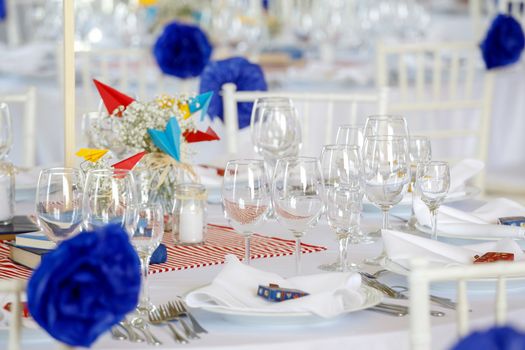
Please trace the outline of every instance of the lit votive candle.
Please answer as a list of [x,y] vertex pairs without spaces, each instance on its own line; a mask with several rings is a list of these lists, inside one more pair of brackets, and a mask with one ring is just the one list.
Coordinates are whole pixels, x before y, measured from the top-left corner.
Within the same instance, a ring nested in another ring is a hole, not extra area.
[[175,187],[175,196],[172,233],[176,244],[187,245],[202,244],[204,241],[204,237],[206,222],[206,205],[207,195],[205,187],[199,184],[180,184]]

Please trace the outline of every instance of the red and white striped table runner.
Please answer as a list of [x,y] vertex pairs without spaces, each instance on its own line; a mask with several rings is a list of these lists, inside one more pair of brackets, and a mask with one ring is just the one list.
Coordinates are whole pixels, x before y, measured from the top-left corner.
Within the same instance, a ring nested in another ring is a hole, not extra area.
[[[167,248],[168,257],[166,263],[150,265],[150,274],[215,265],[224,263],[224,255],[234,254],[241,260],[244,256],[244,238],[229,227],[209,224],[206,235],[206,241],[205,245],[188,246],[174,245],[170,235],[166,234],[164,242]],[[251,251],[252,259],[284,256],[293,254],[295,249],[295,241],[254,234],[251,241]],[[13,263],[9,258],[9,248],[5,243],[0,243],[0,279],[7,279],[16,278],[27,279],[31,274],[31,270],[20,265]],[[327,247],[306,244],[302,243],[302,254],[323,251]]]

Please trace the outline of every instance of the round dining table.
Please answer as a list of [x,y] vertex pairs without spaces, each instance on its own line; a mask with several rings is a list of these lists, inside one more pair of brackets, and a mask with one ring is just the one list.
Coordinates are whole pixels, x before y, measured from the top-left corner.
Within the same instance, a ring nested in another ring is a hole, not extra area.
[[[153,333],[164,343],[158,348],[167,349],[285,349],[289,350],[322,349],[409,349],[409,316],[397,317],[368,310],[353,312],[328,320],[308,318],[308,322],[273,324],[263,319],[225,319],[221,315],[195,309],[191,312],[209,332],[185,345],[176,344],[166,326],[152,327]],[[166,303],[212,281],[225,265],[215,265],[184,270],[151,274],[149,284],[151,298],[154,304]],[[335,261],[338,255],[336,237],[325,220],[321,219],[305,236],[303,242],[328,247],[325,251],[304,254],[302,258],[302,274],[322,273],[317,266]],[[477,284],[469,286],[470,329],[484,329],[494,323],[494,313],[495,283],[484,283],[481,290]],[[431,303],[431,308],[445,313],[444,317],[431,317],[433,349],[449,349],[457,340],[455,311]],[[508,319],[511,324],[525,329],[525,281],[508,283]],[[285,277],[295,275],[294,255],[281,257],[252,259],[252,266],[258,269],[275,272]],[[44,331],[29,325],[23,329],[23,349],[55,349],[58,345]],[[93,349],[145,349],[154,347],[143,343],[113,340],[108,332],[94,343]],[[350,245],[349,258],[352,262],[362,262],[364,258],[378,255],[383,247],[380,238],[375,243]],[[362,230],[366,232],[377,230],[381,224],[380,212],[365,204],[362,218]],[[275,220],[269,220],[256,231],[264,235],[292,239],[291,234]],[[207,222],[216,224],[228,225],[219,204],[209,204]],[[455,299],[455,284],[444,284],[431,287],[432,294]],[[406,277],[388,272],[380,277],[381,281],[389,285],[407,286]],[[34,203],[27,201],[17,203],[17,212],[29,214],[34,211]],[[480,200],[470,199],[452,204],[457,207],[472,208],[484,203]],[[407,215],[407,207],[394,209],[391,225],[403,224],[398,215]],[[7,330],[0,319],[0,349],[6,344]],[[408,305],[408,300],[396,300],[385,298],[384,302]],[[374,272],[381,268],[362,264],[363,271]],[[7,296],[1,296],[0,301],[5,302]]]

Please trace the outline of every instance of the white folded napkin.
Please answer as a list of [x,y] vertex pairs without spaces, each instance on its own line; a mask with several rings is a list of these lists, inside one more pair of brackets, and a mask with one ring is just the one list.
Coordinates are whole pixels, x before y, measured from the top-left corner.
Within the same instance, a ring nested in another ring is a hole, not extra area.
[[410,234],[389,230],[382,230],[382,235],[386,252],[390,260],[407,269],[410,269],[410,260],[416,258],[422,258],[429,262],[430,266],[440,267],[461,264],[472,264],[475,255],[482,255],[488,252],[498,252],[513,253],[515,261],[525,260],[525,255],[518,244],[514,241],[510,239],[503,239],[498,241],[466,246],[456,246]]
[[[498,218],[509,216],[525,216],[525,207],[511,200],[504,198],[491,199],[484,205],[471,212],[467,212],[444,205],[440,206],[438,216],[438,232],[465,237],[474,236],[472,237],[505,238],[525,238],[525,228],[515,226],[497,225]],[[431,226],[431,217],[428,208],[419,198],[414,204],[415,213],[419,223],[426,226]]]
[[[190,307],[212,307],[247,312],[273,312],[277,313],[288,312],[308,312],[326,318],[335,317],[349,308],[362,305],[365,299],[359,290],[361,283],[360,275],[355,273],[327,273],[305,276],[300,276],[286,279],[276,274],[259,270],[243,264],[234,255],[228,255],[223,269],[210,284],[186,295],[186,301]],[[258,285],[267,285],[271,283],[278,284],[280,287],[298,289],[310,294],[301,298],[279,302],[271,302],[257,295]]]
[[453,193],[462,191],[467,181],[472,178],[484,169],[484,164],[482,161],[474,159],[464,159],[450,169],[450,187],[449,192]]

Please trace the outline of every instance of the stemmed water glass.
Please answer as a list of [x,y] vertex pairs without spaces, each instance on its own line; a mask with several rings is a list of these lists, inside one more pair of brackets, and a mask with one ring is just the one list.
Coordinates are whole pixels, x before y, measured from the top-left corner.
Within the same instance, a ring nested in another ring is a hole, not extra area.
[[249,159],[245,160],[234,160],[228,162],[225,170],[222,189],[222,200],[225,213],[234,229],[245,237],[245,263],[249,266],[251,257],[250,248],[250,242],[254,229],[264,221],[270,205],[270,187],[267,178],[263,160],[256,160]]
[[289,157],[280,159],[277,162],[272,185],[272,197],[275,213],[280,223],[290,230],[295,238],[296,242],[295,247],[296,274],[300,274],[301,268],[301,239],[308,229],[316,225],[323,209],[323,203],[322,199],[324,190],[319,160],[315,158],[307,157]]
[[9,110],[8,105],[4,103],[0,103],[0,161],[6,158],[12,146],[12,132],[11,119]]
[[332,188],[328,192],[326,206],[326,214],[329,226],[335,231],[339,244],[339,257],[337,261],[331,264],[322,265],[318,268],[328,271],[340,271],[345,272],[351,270],[355,270],[359,268],[358,264],[348,262],[348,244],[350,239],[358,239],[363,193],[359,187],[344,185]]
[[409,219],[406,224],[401,228],[407,230],[412,231],[416,230],[416,226],[417,220],[414,209],[414,203],[416,195],[415,182],[416,181],[417,165],[420,163],[425,163],[430,161],[432,156],[431,151],[431,145],[430,141],[427,137],[421,136],[411,136],[409,143],[409,153],[411,169],[411,181],[410,185],[411,197],[411,215]]
[[432,239],[437,240],[437,216],[439,207],[444,200],[448,192],[450,185],[450,174],[449,165],[447,162],[437,161],[433,161],[425,163],[420,163],[417,168],[416,184],[416,188],[423,202],[426,204],[430,211],[432,219]]
[[80,231],[82,220],[82,201],[84,181],[83,174],[79,169],[69,168],[50,168],[41,170],[38,180],[36,198],[36,209],[38,224],[51,241],[56,242],[60,242],[73,236]]
[[82,204],[84,220],[83,225],[85,229],[94,229],[111,223],[115,223],[125,227],[136,215],[134,209],[137,203],[137,198],[134,177],[130,171],[121,169],[100,169],[98,170],[90,170],[87,175],[84,191]]
[[[370,136],[365,139],[363,150],[363,172],[365,187],[365,192],[368,200],[381,210],[383,214],[382,229],[388,229],[389,225],[389,210],[401,201],[405,193],[410,182],[410,165],[408,153],[408,143],[406,138],[393,136]],[[367,263],[376,265],[382,263],[386,255],[383,248],[383,251],[379,257],[367,261]]]
[[142,278],[140,299],[137,308],[138,312],[147,312],[152,311],[154,307],[150,300],[148,285],[148,280],[149,264],[151,256],[162,240],[164,231],[164,218],[162,206],[158,203],[150,204],[146,203],[132,204],[129,209],[136,215],[127,217],[126,227],[132,243],[139,257],[141,264],[141,272]]

